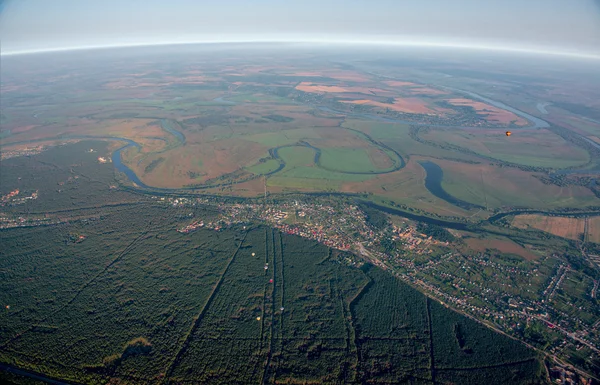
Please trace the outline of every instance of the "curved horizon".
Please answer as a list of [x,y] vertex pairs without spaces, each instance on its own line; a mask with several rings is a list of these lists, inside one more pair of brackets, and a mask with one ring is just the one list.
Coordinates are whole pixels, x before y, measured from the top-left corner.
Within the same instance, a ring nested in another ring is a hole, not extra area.
[[600,60],[600,0],[530,0],[526,2],[515,0],[492,1],[460,0],[449,2],[445,0],[304,0],[300,1],[258,0],[249,3],[242,0],[222,0],[218,2],[200,2],[193,0],[153,0],[133,1],[107,0],[100,2],[73,0],[5,0],[0,3],[0,33],[2,40],[0,55],[4,56],[91,49],[186,44],[250,43],[327,44],[427,48],[465,49],[492,52],[507,52],[581,59]]
[[448,42],[410,39],[396,40],[388,39],[380,40],[359,38],[355,39],[308,39],[304,38],[272,39],[263,38],[249,39],[232,39],[198,40],[179,40],[152,42],[137,42],[114,44],[103,44],[79,46],[60,46],[49,48],[8,51],[0,51],[0,56],[13,56],[90,50],[171,46],[182,45],[254,44],[298,44],[325,45],[337,45],[350,46],[354,45],[407,48],[426,48],[459,49],[478,51],[500,52],[530,55],[538,55],[557,56],[576,59],[600,60],[600,52],[596,53],[557,50],[550,47],[529,47],[486,45],[475,43]]

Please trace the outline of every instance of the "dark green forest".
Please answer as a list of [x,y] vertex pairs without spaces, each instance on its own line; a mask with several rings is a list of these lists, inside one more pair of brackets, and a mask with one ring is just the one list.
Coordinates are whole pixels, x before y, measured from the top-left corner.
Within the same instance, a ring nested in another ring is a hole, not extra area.
[[422,223],[422,222],[417,225],[417,231],[430,236],[437,240],[446,242],[450,242],[455,240],[455,238],[449,231],[442,227],[434,224]]

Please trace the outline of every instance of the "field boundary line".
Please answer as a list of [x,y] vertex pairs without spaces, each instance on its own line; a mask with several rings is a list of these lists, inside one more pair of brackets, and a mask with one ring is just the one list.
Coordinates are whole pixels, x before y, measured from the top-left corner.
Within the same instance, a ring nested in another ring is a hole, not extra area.
[[177,362],[186,351],[193,334],[197,329],[203,317],[208,309],[220,287],[223,281],[225,276],[236,257],[247,236],[248,232],[246,232],[222,273],[202,308],[193,321],[191,328],[185,336],[177,353],[165,371],[165,375],[161,383],[167,383],[172,372],[176,366]]
[[[266,292],[267,288],[266,283],[263,290],[263,303],[261,315],[261,324],[260,341],[261,341],[259,349],[262,350],[263,346],[264,328],[265,312],[265,308]],[[269,254],[268,228],[265,228],[265,261],[264,259],[265,266],[268,266],[269,260],[268,256]],[[269,270],[265,270],[265,278],[267,275]]]
[[356,382],[358,375],[357,369],[359,360],[357,347],[355,343],[357,339],[356,335],[356,331],[354,327],[351,312],[349,306],[346,302],[337,284],[339,281],[339,270],[336,268],[336,279],[335,287],[337,296],[340,302],[344,323],[346,335],[346,346],[347,362],[350,366],[350,360],[354,360],[354,373],[347,373],[351,368],[349,367],[345,368],[346,373],[343,374],[352,378],[348,381]]
[[429,352],[430,350],[430,364],[431,380],[435,385],[435,370],[434,353],[433,332],[432,321],[430,307],[430,299],[426,295],[426,309],[428,324],[429,333],[430,347]]
[[28,369],[24,369],[5,363],[0,363],[0,371],[8,373],[11,373],[30,378],[36,380],[55,385],[78,385],[83,383],[71,381],[72,380],[63,380],[38,372],[33,371]]
[[[269,330],[270,328],[269,336],[267,356],[263,370],[263,374],[261,380],[261,384],[265,384],[268,379],[269,373],[269,368],[271,363],[272,355],[273,339],[274,317],[275,305],[276,283],[276,263],[275,240],[275,232],[271,227],[271,234],[272,266],[272,271],[271,275],[273,280],[273,284],[265,284],[265,296],[268,289],[272,290],[271,291],[271,302],[270,323]],[[266,310],[266,303],[264,306],[264,310]],[[273,383],[276,381],[273,379]]]
[[480,168],[480,173],[482,186],[482,190],[484,197],[485,209],[488,210],[488,206],[487,195],[485,185],[484,177],[483,172],[483,168]]
[[97,206],[90,206],[73,208],[65,209],[61,209],[49,211],[29,211],[28,214],[40,214],[38,215],[45,214],[68,213],[78,211],[86,210],[103,209],[109,207],[122,207],[131,206],[146,205],[151,202],[145,201],[140,202],[129,202],[113,203],[109,203]]
[[[265,283],[263,290],[262,300],[261,315],[261,322],[259,340],[259,355],[261,354],[264,346],[264,331],[265,313],[265,309],[266,293],[267,287]],[[268,260],[269,246],[269,240],[268,238],[269,228],[265,226],[265,238],[264,242],[265,246],[265,256],[264,260],[265,266],[267,266],[269,259]],[[252,376],[253,377],[257,374],[258,368],[260,361],[260,357],[257,357],[257,361],[254,366]],[[266,277],[268,273],[268,270],[265,270],[264,277]]]
[[[367,278],[367,282],[359,289],[354,297],[352,297],[348,303],[348,308],[350,316],[349,322],[351,326],[349,330],[352,332],[351,341],[355,348],[355,356],[356,364],[355,369],[356,377],[360,377],[360,352],[361,348],[360,346],[361,340],[358,336],[356,332],[356,328],[354,326],[353,306],[355,306],[355,303],[359,301],[366,292],[374,285],[374,281],[367,273],[363,271],[364,276]],[[361,379],[356,378],[357,382]]]
[[441,371],[467,371],[483,369],[494,368],[506,366],[510,366],[517,365],[525,363],[532,361],[536,361],[538,359],[534,356],[527,359],[520,360],[512,362],[508,362],[490,365],[479,366],[467,367],[450,367],[436,368],[436,370]]
[[[278,232],[278,236],[279,242],[278,241],[280,260],[281,265],[279,269],[281,281],[280,282],[280,308],[284,309],[285,305],[285,287],[284,264],[283,241],[282,234]],[[280,353],[279,358],[277,362],[277,366],[275,369],[273,381],[275,384],[277,372],[283,360],[284,348],[284,310],[280,310],[279,319],[279,337],[274,337],[279,339],[279,349]]]
[[364,341],[408,341],[406,340],[415,341],[420,341],[429,340],[429,337],[405,336],[407,337],[375,337],[369,336],[367,337],[359,338],[359,340]]

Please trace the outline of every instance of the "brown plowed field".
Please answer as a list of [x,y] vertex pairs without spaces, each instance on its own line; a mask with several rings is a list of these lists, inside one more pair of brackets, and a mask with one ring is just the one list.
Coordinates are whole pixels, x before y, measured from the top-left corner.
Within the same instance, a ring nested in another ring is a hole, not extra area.
[[554,217],[532,214],[528,214],[526,215],[519,215],[514,218],[512,225],[519,228],[527,228],[531,227],[562,237],[570,239],[579,239],[584,230],[584,218]]
[[399,81],[385,81],[384,84],[385,84],[392,87],[400,87],[413,86],[417,86],[417,84],[411,82]]
[[529,250],[523,247],[516,243],[509,240],[493,239],[479,239],[471,238],[466,240],[467,245],[474,250],[483,252],[487,250],[485,249],[497,250],[503,253],[507,253],[514,254],[518,255],[528,260],[533,260],[538,258],[538,256]]
[[374,88],[362,87],[348,86],[326,85],[322,85],[309,82],[303,82],[294,88],[301,91],[312,93],[349,93],[370,94],[373,92],[384,94],[390,94],[390,91]]
[[388,109],[400,112],[408,113],[421,114],[432,114],[437,112],[429,108],[423,100],[416,98],[395,98],[393,104],[384,103],[370,100],[366,99],[350,101],[343,101],[343,103],[357,104],[364,105],[369,105],[377,107],[384,109]]
[[421,87],[417,88],[410,88],[409,91],[413,94],[434,95],[446,95],[449,93],[444,91],[437,89],[426,87]]

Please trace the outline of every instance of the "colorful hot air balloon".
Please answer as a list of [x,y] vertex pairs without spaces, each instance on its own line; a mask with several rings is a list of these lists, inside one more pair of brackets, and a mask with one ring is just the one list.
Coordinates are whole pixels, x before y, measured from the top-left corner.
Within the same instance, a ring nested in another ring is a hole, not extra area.
[[506,136],[511,136],[512,135],[511,131],[506,131],[505,135],[506,133]]

